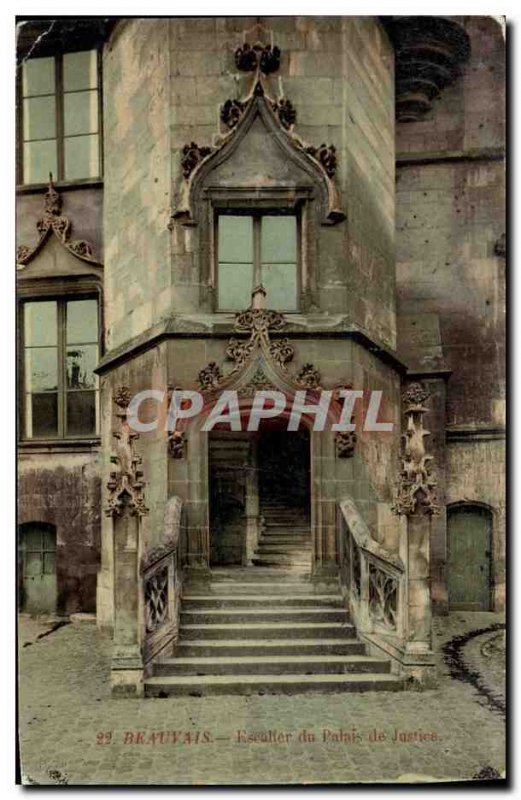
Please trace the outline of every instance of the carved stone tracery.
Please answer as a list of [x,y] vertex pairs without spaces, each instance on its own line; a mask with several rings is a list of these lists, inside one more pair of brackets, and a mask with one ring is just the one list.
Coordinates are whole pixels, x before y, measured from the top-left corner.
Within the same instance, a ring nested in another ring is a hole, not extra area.
[[373,563],[369,563],[368,567],[369,587],[369,612],[375,623],[379,624],[388,629],[395,630],[396,626],[398,595],[398,583],[397,579],[378,567]]
[[118,409],[115,413],[119,421],[120,429],[112,434],[117,441],[115,455],[111,456],[111,463],[117,465],[119,469],[111,471],[107,487],[109,491],[109,497],[105,510],[106,516],[119,517],[124,515],[126,508],[131,516],[142,516],[148,514],[148,509],[145,504],[143,473],[141,469],[142,460],[134,451],[134,442],[139,438],[139,434],[132,430],[127,419],[127,411],[132,395],[128,387],[122,385],[114,392],[113,400]]
[[146,632],[150,633],[156,630],[167,620],[168,612],[168,566],[165,566],[147,578],[144,583],[144,594],[145,616]]
[[411,383],[403,395],[404,408],[406,421],[406,429],[403,436],[404,444],[402,459],[402,467],[398,489],[393,508],[394,512],[400,515],[411,515],[420,511],[432,515],[439,514],[435,491],[437,483],[429,464],[434,458],[426,453],[424,439],[430,433],[423,426],[423,417],[427,410],[425,403],[428,398],[429,394],[421,383]]
[[17,266],[23,267],[30,262],[39,251],[52,232],[63,247],[76,257],[97,266],[102,266],[94,255],[93,248],[89,242],[81,239],[71,240],[72,223],[67,216],[62,215],[62,198],[54,186],[51,173],[50,173],[48,188],[44,196],[44,212],[41,218],[37,220],[36,227],[40,238],[36,245],[32,248],[22,244],[17,249]]

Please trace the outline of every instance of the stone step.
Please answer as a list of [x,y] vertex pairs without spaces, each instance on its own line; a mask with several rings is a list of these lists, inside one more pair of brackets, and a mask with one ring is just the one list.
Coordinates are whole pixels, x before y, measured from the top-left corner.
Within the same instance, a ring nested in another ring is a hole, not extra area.
[[275,639],[324,638],[347,639],[355,638],[356,632],[354,625],[348,622],[274,622],[268,621],[255,623],[249,622],[209,624],[183,623],[180,628],[180,639],[182,644],[189,640],[198,639]]
[[304,623],[309,622],[340,622],[347,621],[348,615],[345,609],[325,606],[321,608],[280,608],[264,607],[252,609],[235,608],[217,609],[203,609],[189,610],[181,609],[181,626],[190,625],[209,625],[227,623],[246,623],[244,624],[263,622],[267,623],[288,622]]
[[265,542],[261,540],[256,548],[255,553],[264,554],[285,554],[290,555],[299,554],[308,555],[311,550],[311,543],[304,545],[297,543],[286,544],[286,543],[281,544]]
[[175,675],[209,675],[282,674],[305,675],[313,674],[388,673],[390,669],[390,662],[381,658],[364,655],[325,655],[320,653],[312,655],[263,655],[251,656],[239,655],[235,656],[185,657],[180,656],[160,659],[154,663],[154,676]]
[[252,563],[261,567],[266,566],[274,568],[283,568],[291,565],[296,566],[300,566],[304,568],[310,564],[310,554],[299,556],[277,555],[266,554],[266,555],[259,554],[254,556],[252,559]]
[[353,692],[376,691],[396,691],[403,688],[403,679],[392,675],[372,674],[355,674],[340,675],[296,675],[292,674],[276,675],[267,674],[249,675],[168,676],[154,676],[145,680],[145,695],[151,697],[190,695],[195,696],[217,695],[286,694],[290,695],[308,692]]
[[197,576],[197,580],[209,580],[213,584],[220,581],[263,583],[275,581],[278,582],[283,581],[287,583],[306,583],[310,586],[310,570],[306,573],[297,573],[290,571],[283,573],[279,570],[271,568],[231,567],[218,567],[212,569],[208,576],[194,575],[194,571],[188,574],[187,581],[191,583]]
[[223,656],[291,655],[363,655],[365,651],[365,645],[357,639],[349,639],[345,640],[324,638],[308,639],[266,639],[258,640],[246,639],[232,639],[180,641],[176,648],[176,656],[184,657]]
[[311,541],[311,537],[310,533],[295,533],[291,531],[273,531],[265,530],[260,534],[260,539],[272,542],[286,542],[290,543],[295,542],[300,542],[307,543]]
[[[313,597],[322,594],[338,594],[339,587],[337,579],[323,580],[315,582],[305,581],[300,582],[288,581],[284,579],[284,581],[270,582],[268,586],[263,582],[230,581],[206,582],[197,582],[191,581],[183,586],[183,600],[186,596],[195,594],[202,595],[230,596],[235,595],[239,596],[266,593],[270,595],[290,595],[295,598],[306,597]],[[280,574],[285,579],[282,570],[277,570],[277,578]]]
[[344,608],[344,603],[340,594],[334,595],[328,594],[322,595],[318,594],[299,596],[295,597],[287,594],[263,595],[246,594],[242,595],[222,595],[218,596],[194,593],[183,593],[182,606],[183,610],[190,610],[208,608],[235,608],[243,606],[247,608],[257,607],[262,608],[276,607],[280,609],[293,608],[303,608],[310,607],[317,608],[323,606]]

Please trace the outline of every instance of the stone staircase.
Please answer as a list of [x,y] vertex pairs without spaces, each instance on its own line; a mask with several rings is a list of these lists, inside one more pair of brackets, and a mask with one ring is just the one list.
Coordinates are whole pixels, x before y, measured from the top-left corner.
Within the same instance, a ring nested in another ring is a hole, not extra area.
[[[158,697],[186,695],[196,696],[241,694],[294,694],[304,692],[340,692],[389,691],[403,688],[403,680],[390,673],[390,661],[366,655],[364,644],[358,640],[343,603],[337,578],[314,582],[297,559],[286,571],[279,562],[273,567],[214,568],[209,578],[192,575],[184,585],[180,622],[180,635],[174,657],[160,657],[153,665],[152,674],[145,680],[145,695]],[[278,527],[272,535],[282,535]]]
[[262,502],[261,513],[264,520],[262,531],[253,560],[254,565],[262,567],[303,570],[309,571],[311,563],[311,534],[309,518],[303,508],[290,508],[282,501]]

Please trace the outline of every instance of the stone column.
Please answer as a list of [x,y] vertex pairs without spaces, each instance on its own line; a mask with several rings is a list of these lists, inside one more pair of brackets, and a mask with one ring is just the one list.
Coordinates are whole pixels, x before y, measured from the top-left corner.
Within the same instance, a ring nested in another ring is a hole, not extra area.
[[419,513],[407,517],[401,532],[400,555],[406,566],[406,582],[404,594],[405,607],[403,636],[404,635],[406,652],[419,654],[428,653],[432,650],[432,639],[431,630],[432,622],[430,582],[430,542],[432,519],[430,515]]
[[141,696],[143,692],[143,664],[141,648],[141,627],[142,611],[140,607],[139,548],[139,517],[130,515],[130,508],[125,504],[122,516],[114,520],[114,561],[115,565],[114,586],[114,630],[111,674],[112,694],[117,695]]
[[405,419],[404,445],[402,458],[403,462],[398,491],[393,509],[400,517],[400,535],[399,554],[406,567],[405,584],[401,592],[402,608],[401,630],[404,652],[403,664],[412,676],[424,680],[432,671],[428,662],[432,654],[432,622],[430,572],[430,547],[432,527],[432,517],[440,513],[435,493],[436,481],[431,468],[432,457],[426,454],[424,440],[430,433],[423,428],[423,417],[427,410],[425,403],[429,395],[421,383],[412,383],[403,395]]
[[113,434],[117,441],[116,454],[110,459],[117,467],[111,474],[107,485],[109,496],[105,511],[106,515],[112,518],[112,528],[114,563],[114,631],[111,676],[112,691],[114,695],[142,696],[143,692],[143,665],[142,648],[143,626],[142,590],[139,569],[141,522],[143,516],[148,513],[144,500],[141,460],[134,452],[134,443],[138,436],[130,427],[127,420],[127,408],[132,395],[128,387],[121,387],[114,392],[113,398],[117,407],[116,416],[119,421],[119,430]]
[[259,483],[257,449],[257,439],[252,439],[249,447],[246,468],[245,505],[246,530],[245,543],[245,565],[252,565],[252,561],[261,530],[261,525],[259,491]]

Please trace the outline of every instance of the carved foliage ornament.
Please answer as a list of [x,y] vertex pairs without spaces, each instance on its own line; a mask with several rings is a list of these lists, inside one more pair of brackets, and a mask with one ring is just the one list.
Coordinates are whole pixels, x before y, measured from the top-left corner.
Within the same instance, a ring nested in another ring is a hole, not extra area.
[[431,471],[430,463],[433,457],[426,454],[424,439],[430,433],[423,428],[423,417],[426,410],[425,403],[428,398],[428,393],[420,383],[412,383],[402,396],[406,421],[406,430],[403,436],[404,444],[402,458],[402,468],[397,493],[393,507],[393,511],[400,515],[410,515],[421,512],[432,515],[439,514],[439,507],[437,503],[435,491],[436,481]]
[[52,233],[57,237],[62,246],[75,256],[84,261],[100,266],[101,264],[94,255],[92,245],[85,240],[70,240],[72,225],[68,217],[61,214],[62,208],[62,199],[54,186],[51,173],[49,177],[48,189],[44,197],[44,212],[42,217],[37,221],[36,226],[40,237],[38,242],[33,249],[21,244],[17,249],[17,264],[24,267],[40,250],[48,236]]
[[118,409],[115,414],[119,421],[120,429],[112,434],[117,441],[115,455],[111,456],[111,463],[117,465],[118,469],[111,472],[107,487],[109,491],[109,497],[105,510],[106,516],[121,517],[127,511],[132,516],[142,516],[148,513],[148,509],[145,505],[143,473],[141,469],[142,459],[134,453],[134,441],[140,437],[131,428],[127,420],[127,408],[132,395],[128,387],[122,385],[114,393],[113,400]]
[[199,146],[194,142],[193,142],[184,146],[182,150],[181,163],[182,172],[185,179],[188,179],[198,164],[212,152],[212,148],[207,146]]
[[336,148],[332,145],[329,146],[323,143],[319,147],[309,146],[305,148],[307,153],[317,160],[321,164],[329,178],[333,178],[336,172],[337,165]]
[[305,363],[298,372],[296,376],[296,379],[300,386],[304,388],[319,388],[320,384],[320,372],[310,363]]
[[235,52],[235,63],[238,70],[245,72],[252,72],[259,71],[265,75],[271,74],[277,71],[280,67],[281,52],[279,47],[257,43],[252,46],[246,42],[242,46],[237,48]]
[[221,120],[229,129],[233,129],[237,125],[246,106],[246,103],[237,99],[227,99],[221,109],[220,116]]
[[[335,438],[336,454],[338,458],[349,458],[354,457],[356,448],[357,436],[356,432],[354,431],[345,431],[337,432]],[[334,401],[341,403],[341,390],[352,391],[354,386],[350,383],[340,383],[335,388],[333,395]],[[350,421],[351,425],[355,425],[355,416],[353,412]]]
[[338,458],[350,458],[354,456],[356,447],[357,435],[355,431],[346,431],[342,432],[338,432],[335,437],[336,453]]

